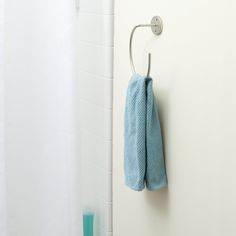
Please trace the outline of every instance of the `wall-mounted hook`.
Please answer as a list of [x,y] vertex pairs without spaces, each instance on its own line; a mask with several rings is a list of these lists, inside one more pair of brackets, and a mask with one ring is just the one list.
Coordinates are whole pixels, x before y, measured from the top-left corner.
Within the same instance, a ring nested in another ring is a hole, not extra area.
[[[162,33],[163,29],[163,24],[161,18],[158,16],[154,16],[151,21],[151,24],[142,24],[134,26],[134,27],[131,32],[129,44],[129,50],[130,62],[131,68],[134,74],[135,73],[136,73],[133,60],[132,51],[132,42],[134,33],[137,28],[142,27],[151,27],[152,32],[156,35],[160,35]],[[148,64],[147,77],[149,77],[151,66],[151,53],[149,53],[148,56]]]

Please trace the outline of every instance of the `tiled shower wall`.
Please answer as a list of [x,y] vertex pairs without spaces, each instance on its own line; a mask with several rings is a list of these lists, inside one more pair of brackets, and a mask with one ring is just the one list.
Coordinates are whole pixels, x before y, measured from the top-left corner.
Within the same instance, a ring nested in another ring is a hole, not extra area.
[[113,66],[113,23],[114,19],[113,6],[113,0],[80,0],[79,3],[77,28],[78,52],[78,85],[79,103],[80,145],[82,164],[82,207],[84,211],[94,211],[95,215],[94,230],[94,236],[112,236],[112,106]]

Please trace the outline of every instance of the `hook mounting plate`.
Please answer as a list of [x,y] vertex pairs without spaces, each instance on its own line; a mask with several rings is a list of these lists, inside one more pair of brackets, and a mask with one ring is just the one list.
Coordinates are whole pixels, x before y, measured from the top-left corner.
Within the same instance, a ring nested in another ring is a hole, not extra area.
[[157,16],[154,16],[151,21],[152,27],[151,25],[151,29],[153,33],[153,34],[158,35],[160,35],[162,33],[163,29],[163,25],[161,17]]

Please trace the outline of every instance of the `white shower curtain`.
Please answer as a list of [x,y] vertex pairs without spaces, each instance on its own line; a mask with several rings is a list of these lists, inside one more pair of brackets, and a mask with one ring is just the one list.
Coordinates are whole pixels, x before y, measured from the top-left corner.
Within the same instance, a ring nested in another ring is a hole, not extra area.
[[[76,95],[75,23],[75,0],[5,0],[5,8],[1,7],[4,0],[0,0],[0,38],[0,170],[0,236],[80,236],[81,232],[79,180],[79,159],[77,147],[78,142],[76,131]],[[2,41],[3,35],[5,39],[5,61],[3,64]],[[3,9],[5,9],[4,18],[5,31],[3,31]]]
[[4,0],[0,0],[0,236],[5,236],[6,234],[6,197],[6,188],[5,169],[5,165],[4,134],[4,65],[4,13]]

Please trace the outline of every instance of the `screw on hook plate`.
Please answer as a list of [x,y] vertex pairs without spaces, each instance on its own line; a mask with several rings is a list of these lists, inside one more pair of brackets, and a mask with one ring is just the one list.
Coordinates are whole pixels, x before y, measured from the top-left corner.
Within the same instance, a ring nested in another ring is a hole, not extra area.
[[155,35],[159,35],[161,34],[163,30],[163,26],[162,19],[158,16],[154,16],[151,21],[152,26],[151,27],[152,31]]

